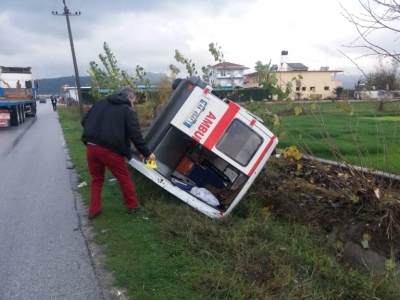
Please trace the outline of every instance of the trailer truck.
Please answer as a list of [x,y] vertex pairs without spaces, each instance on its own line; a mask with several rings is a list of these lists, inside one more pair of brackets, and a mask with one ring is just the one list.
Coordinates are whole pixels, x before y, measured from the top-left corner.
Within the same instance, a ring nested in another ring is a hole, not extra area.
[[151,180],[178,198],[204,214],[212,218],[221,218],[228,215],[242,199],[251,185],[262,170],[277,144],[278,140],[274,134],[264,126],[262,120],[236,103],[215,92],[211,86],[197,77],[193,76],[188,79],[182,79],[158,115],[144,134],[145,139],[157,159],[155,166],[147,165],[136,151],[128,163]]
[[10,67],[0,66],[0,127],[4,127],[17,126],[25,122],[25,117],[36,117],[36,93],[37,87],[35,84],[31,67]]

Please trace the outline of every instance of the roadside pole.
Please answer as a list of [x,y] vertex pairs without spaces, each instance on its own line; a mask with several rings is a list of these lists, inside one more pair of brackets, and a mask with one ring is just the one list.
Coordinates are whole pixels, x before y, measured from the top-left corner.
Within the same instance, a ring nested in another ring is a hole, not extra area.
[[69,16],[80,16],[81,13],[75,12],[75,14],[71,14],[65,3],[65,0],[63,0],[64,8],[64,13],[62,14],[58,14],[57,12],[53,12],[52,11],[53,15],[60,16],[65,16],[66,18],[69,37],[72,55],[75,74],[75,78],[77,90],[79,105],[79,110],[81,117],[84,113],[82,94],[80,80],[78,69],[77,65],[75,52],[71,29],[70,25]]

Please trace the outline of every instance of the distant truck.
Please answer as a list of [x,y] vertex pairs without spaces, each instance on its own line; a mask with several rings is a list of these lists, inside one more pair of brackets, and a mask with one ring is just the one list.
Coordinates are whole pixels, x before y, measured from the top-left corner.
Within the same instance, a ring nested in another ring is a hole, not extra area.
[[24,122],[26,117],[36,117],[36,88],[31,67],[8,67],[0,66],[0,127],[18,126]]
[[134,155],[129,164],[160,186],[178,198],[211,218],[221,218],[229,214],[240,201],[263,168],[278,142],[276,136],[263,125],[263,121],[242,107],[215,92],[212,87],[197,77],[191,77],[180,82],[158,115],[143,136],[158,160],[156,162],[157,168],[153,168],[145,163],[137,151]]

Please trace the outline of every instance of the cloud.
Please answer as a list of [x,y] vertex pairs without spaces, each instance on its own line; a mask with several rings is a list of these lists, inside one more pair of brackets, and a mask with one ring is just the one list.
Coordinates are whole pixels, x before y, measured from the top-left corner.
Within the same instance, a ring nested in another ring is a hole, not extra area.
[[[206,0],[200,1],[182,0],[117,0],[113,1],[77,0],[65,0],[71,13],[81,12],[80,16],[70,17],[70,21],[79,71],[80,75],[87,75],[90,61],[100,62],[97,56],[103,52],[103,43],[107,43],[118,61],[118,67],[133,73],[137,64],[143,66],[146,71],[161,72],[167,69],[169,64],[173,63],[183,70],[184,66],[177,63],[173,57],[176,49],[196,64],[198,72],[203,65],[213,64],[214,60],[208,50],[209,43],[214,42],[220,45],[227,61],[244,65],[253,69],[257,60],[279,64],[281,50],[288,50],[291,62],[301,62],[314,69],[326,64],[332,67],[354,67],[351,62],[336,50],[357,37],[356,29],[340,14],[343,9],[333,0],[305,0],[301,1],[283,0],[273,2],[262,0]],[[74,74],[71,51],[65,17],[52,15],[52,11],[62,13],[64,8],[62,0],[5,0],[8,5],[3,5],[0,14],[0,34],[6,41],[0,49],[0,61],[2,65],[17,66],[32,66],[37,78],[69,76]],[[345,2],[349,11],[357,11],[358,5]],[[377,37],[380,43],[391,47],[384,38]],[[350,55],[356,54],[355,49],[346,49]]]

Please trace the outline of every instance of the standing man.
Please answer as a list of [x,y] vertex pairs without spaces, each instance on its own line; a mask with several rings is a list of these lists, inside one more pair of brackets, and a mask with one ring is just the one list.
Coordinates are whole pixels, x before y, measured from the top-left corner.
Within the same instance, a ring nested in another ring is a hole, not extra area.
[[142,136],[137,115],[131,107],[136,102],[136,96],[132,88],[127,87],[123,87],[118,94],[113,94],[102,100],[95,103],[89,111],[84,116],[81,123],[83,127],[82,141],[87,145],[87,158],[89,171],[92,177],[91,188],[91,198],[88,218],[93,219],[101,214],[101,194],[104,181],[105,167],[107,167],[119,182],[127,209],[130,214],[137,212],[140,208],[136,195],[133,183],[127,168],[125,158],[131,159],[131,141],[142,155],[151,161],[155,161],[155,155],[151,152]]
[[57,98],[53,96],[51,96],[51,101],[53,108],[54,111],[56,111],[57,102]]

